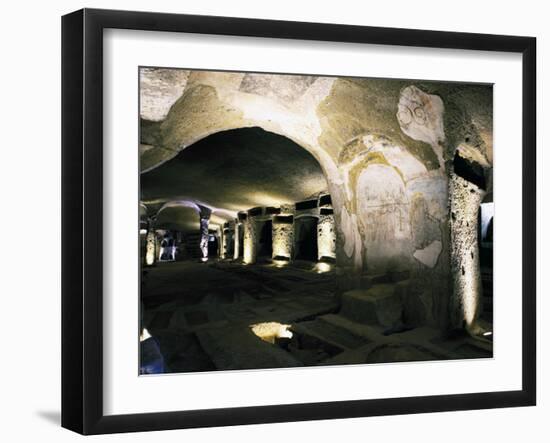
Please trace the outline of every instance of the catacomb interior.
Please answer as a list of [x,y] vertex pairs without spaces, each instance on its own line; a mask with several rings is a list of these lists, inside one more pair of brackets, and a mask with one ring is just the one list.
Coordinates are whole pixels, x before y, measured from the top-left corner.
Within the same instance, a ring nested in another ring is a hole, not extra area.
[[141,277],[140,374],[374,363],[492,357],[493,347],[492,257],[494,208],[492,182],[492,85],[399,80],[194,71],[144,67],[140,71],[140,219]]

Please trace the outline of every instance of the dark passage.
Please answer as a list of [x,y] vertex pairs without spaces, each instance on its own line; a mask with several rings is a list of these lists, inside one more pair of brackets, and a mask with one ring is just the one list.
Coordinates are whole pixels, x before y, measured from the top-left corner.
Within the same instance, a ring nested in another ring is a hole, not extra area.
[[219,244],[217,236],[211,234],[209,235],[208,250],[208,257],[210,258],[214,258],[218,257],[218,250]]
[[239,238],[239,244],[238,257],[241,258],[244,256],[244,230],[242,226],[242,224],[239,228],[239,234],[238,232]]
[[308,216],[308,217],[296,218],[295,251],[295,258],[298,260],[302,260],[317,261],[318,256],[317,235],[317,218]]
[[264,222],[260,222],[259,232],[258,251],[258,257],[272,257],[272,220],[268,220]]

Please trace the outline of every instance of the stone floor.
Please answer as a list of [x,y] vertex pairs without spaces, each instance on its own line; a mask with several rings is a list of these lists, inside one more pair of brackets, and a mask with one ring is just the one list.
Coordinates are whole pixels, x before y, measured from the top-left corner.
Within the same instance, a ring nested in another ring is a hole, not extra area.
[[308,262],[298,262],[284,266],[272,264],[245,265],[218,261],[205,264],[193,262],[162,263],[145,270],[142,285],[142,323],[161,350],[164,372],[181,372],[327,365],[355,364],[486,357],[492,357],[492,342],[463,335],[443,336],[439,330],[425,327],[411,329],[399,323],[399,292],[403,282],[385,278],[366,290],[342,291],[338,289],[335,270],[328,265],[318,265]]

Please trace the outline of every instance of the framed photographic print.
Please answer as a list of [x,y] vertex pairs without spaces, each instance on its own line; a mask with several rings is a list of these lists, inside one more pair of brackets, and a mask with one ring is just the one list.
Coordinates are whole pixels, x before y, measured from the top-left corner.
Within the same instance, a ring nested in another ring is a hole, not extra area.
[[535,405],[536,397],[536,331],[535,38],[231,18],[85,9],[62,17],[63,184],[62,426],[84,434],[92,434]]

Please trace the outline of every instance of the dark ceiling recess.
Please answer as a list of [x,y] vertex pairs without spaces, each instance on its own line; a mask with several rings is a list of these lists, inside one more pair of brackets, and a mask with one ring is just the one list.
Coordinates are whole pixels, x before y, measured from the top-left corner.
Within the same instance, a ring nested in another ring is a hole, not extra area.
[[277,224],[292,224],[293,222],[293,216],[291,215],[281,215],[274,217],[274,222]]
[[248,213],[250,216],[254,216],[261,215],[262,213],[262,207],[254,207],[256,208],[251,208],[248,212]]
[[280,208],[274,207],[267,207],[265,213],[268,215],[280,214],[281,210]]
[[486,191],[486,182],[485,178],[484,169],[481,165],[462,156],[461,156],[459,151],[457,150],[454,157],[453,164],[454,171],[457,175],[474,184],[480,188]]
[[317,200],[308,200],[306,201],[302,201],[295,204],[295,209],[298,210],[303,210],[312,209],[317,207]]
[[330,194],[324,194],[326,195],[322,195],[319,199],[319,206],[331,205],[332,203]]

